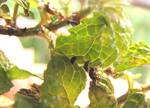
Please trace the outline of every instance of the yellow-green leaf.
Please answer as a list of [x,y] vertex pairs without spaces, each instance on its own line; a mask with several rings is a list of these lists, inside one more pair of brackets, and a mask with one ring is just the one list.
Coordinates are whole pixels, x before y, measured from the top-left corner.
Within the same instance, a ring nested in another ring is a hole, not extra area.
[[80,24],[76,26],[71,28],[69,31],[70,31],[70,35],[68,36],[61,36],[57,38],[56,43],[56,51],[63,53],[69,57],[75,56],[79,57],[78,56],[85,59],[85,61],[90,61],[91,65],[102,65],[102,67],[105,67],[111,64],[117,57],[117,49],[115,45],[114,39],[113,32],[111,28],[107,19],[107,16],[101,13],[95,13],[93,17],[83,19]]
[[10,90],[10,89],[13,85],[8,77],[6,72],[5,71],[0,64],[0,95]]
[[58,53],[54,54],[53,54],[49,63],[47,69],[44,74],[44,82],[41,89],[42,99],[46,102],[47,102],[50,108],[72,108],[74,107],[74,103],[76,100],[79,94],[83,89],[85,86],[86,78],[85,71],[75,63],[73,65],[67,57],[61,54],[56,54]]
[[115,64],[114,62],[114,66],[116,70],[116,71],[120,72],[118,71],[122,71],[132,68],[139,66],[146,65],[150,64],[150,47],[145,44],[146,43],[140,42],[142,43],[139,43],[135,44],[137,43],[132,44],[123,57],[118,59],[116,62]]

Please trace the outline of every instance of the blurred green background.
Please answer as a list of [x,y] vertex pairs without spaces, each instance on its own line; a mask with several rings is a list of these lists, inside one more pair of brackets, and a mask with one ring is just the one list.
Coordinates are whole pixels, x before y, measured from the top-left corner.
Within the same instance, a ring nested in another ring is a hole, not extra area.
[[[125,11],[127,16],[130,20],[132,24],[134,30],[134,34],[133,41],[137,42],[142,41],[146,42],[149,46],[150,44],[150,36],[149,38],[150,34],[150,10],[137,7],[133,6],[127,6],[126,8],[125,6]],[[144,83],[146,84],[150,83],[150,67],[148,66],[141,66],[143,67],[138,67],[130,70],[128,71],[132,71],[135,74],[141,74],[141,77],[136,80],[140,82],[140,83]]]

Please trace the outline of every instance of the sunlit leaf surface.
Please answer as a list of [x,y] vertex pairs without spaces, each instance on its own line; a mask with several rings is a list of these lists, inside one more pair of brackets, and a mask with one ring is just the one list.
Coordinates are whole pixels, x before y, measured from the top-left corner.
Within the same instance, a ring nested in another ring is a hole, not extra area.
[[109,65],[115,60],[117,56],[117,52],[114,40],[114,38],[112,30],[107,20],[107,18],[104,14],[100,13],[95,13],[93,17],[91,18],[83,19],[80,24],[70,29],[70,35],[68,36],[62,36],[58,37],[56,44],[56,50],[63,53],[69,57],[75,56],[79,57],[83,57],[85,60],[86,61],[90,61],[92,65],[101,65],[104,67]]
[[120,59],[114,64],[114,66],[117,72],[118,71],[122,71],[132,68],[139,66],[146,65],[146,64],[150,64],[150,47],[146,45],[147,44],[140,42],[142,43],[137,43],[136,45],[136,43],[131,45],[129,49],[129,51],[128,49],[126,53],[122,58],[118,58]]
[[55,53],[57,54],[53,54],[51,59],[45,72],[44,77],[44,83],[42,86],[41,95],[42,93],[42,99],[48,103],[49,107],[56,108],[72,108],[74,107],[74,103],[78,96],[80,92],[84,89],[86,80],[85,71],[75,63],[73,64],[72,65],[70,61],[66,56],[59,54]]

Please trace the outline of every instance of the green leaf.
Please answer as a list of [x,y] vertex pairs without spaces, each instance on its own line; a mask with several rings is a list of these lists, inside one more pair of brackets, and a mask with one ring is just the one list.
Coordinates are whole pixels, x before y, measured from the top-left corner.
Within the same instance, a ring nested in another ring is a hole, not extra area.
[[9,13],[9,9],[7,5],[5,4],[4,4],[0,6],[0,10],[1,8],[5,14],[6,12],[8,14]]
[[0,50],[0,64],[5,71],[7,71],[11,69],[11,68],[15,66],[9,61],[9,60],[3,52],[4,51]]
[[0,5],[0,17],[4,18],[5,19],[10,19],[11,18],[10,15],[9,7],[5,4],[1,4],[3,5]]
[[29,9],[29,5],[30,7],[28,0],[16,0],[16,1],[19,5],[20,6],[24,8],[25,9]]
[[122,71],[132,68],[139,66],[150,64],[150,47],[146,45],[147,44],[140,42],[142,43],[137,43],[137,44],[135,43],[130,46],[129,50],[127,50],[127,52],[123,57],[118,59],[116,62],[117,63],[114,63],[115,70],[119,72],[120,71]]
[[10,90],[10,89],[13,85],[9,79],[5,71],[1,66],[0,64],[0,95]]
[[19,68],[10,62],[9,60],[1,50],[0,51],[0,64],[5,71],[9,78],[10,79],[12,80],[17,79],[23,79],[27,78],[31,76],[35,76],[38,77],[38,76],[33,74],[30,72]]
[[133,93],[129,94],[129,95],[124,105],[123,104],[123,108],[145,108],[141,106],[145,105],[144,104],[145,100],[145,95],[142,93],[140,93],[136,92],[138,93]]
[[89,108],[115,108],[117,107],[117,103],[114,96],[113,95],[113,86],[108,78],[104,78],[99,80],[95,83],[97,84],[91,87],[90,88],[89,94],[90,102]]
[[146,105],[147,107],[145,108],[150,108],[150,99],[146,99]]
[[115,5],[108,4],[110,5],[105,6],[104,8],[104,12],[108,14],[109,16],[110,22],[112,26],[114,32],[116,45],[119,51],[119,53],[121,56],[124,55],[124,54],[129,47],[131,43],[132,37],[133,33],[132,35],[132,30],[130,22],[126,16],[124,14],[123,8],[119,5],[113,4]]
[[83,89],[85,86],[86,78],[85,71],[75,63],[73,65],[67,57],[61,54],[55,53],[57,54],[53,54],[49,63],[47,69],[44,74],[44,82],[41,89],[42,99],[47,102],[48,102],[49,107],[56,108],[72,108],[74,107],[74,103],[76,100],[79,94]]
[[15,66],[14,67],[10,69],[7,73],[8,75],[11,80],[18,79],[25,79],[29,77],[34,76],[39,77],[35,75],[30,72],[19,68]]
[[91,63],[91,65],[97,65],[101,64],[104,67],[109,65],[116,59],[117,55],[117,51],[115,45],[113,33],[111,28],[107,19],[107,16],[101,13],[95,13],[93,17],[89,18],[83,19],[80,24],[76,26],[71,28],[69,31],[70,31],[70,35],[68,36],[59,36],[56,41],[56,47],[55,49],[59,52],[63,53],[69,57],[75,56],[80,57],[85,59],[85,61],[90,61]]
[[14,108],[38,108],[38,101],[33,98],[33,97],[20,94],[21,93],[17,93],[15,97],[15,103],[13,107]]
[[131,42],[132,32],[131,32],[129,27],[125,25],[126,22],[127,23],[125,20],[122,20],[123,23],[124,21],[124,25],[121,25],[121,22],[113,22],[113,25],[115,33],[115,39],[116,45],[119,50],[119,54],[121,55],[125,55],[123,54],[128,50],[130,45],[131,45]]

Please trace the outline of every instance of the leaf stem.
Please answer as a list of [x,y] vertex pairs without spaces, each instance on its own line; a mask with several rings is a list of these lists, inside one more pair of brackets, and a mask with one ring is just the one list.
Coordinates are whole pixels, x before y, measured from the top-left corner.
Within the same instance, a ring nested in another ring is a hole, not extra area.
[[19,6],[18,3],[15,3],[14,8],[13,16],[12,20],[14,25],[16,25],[16,21],[18,10]]

